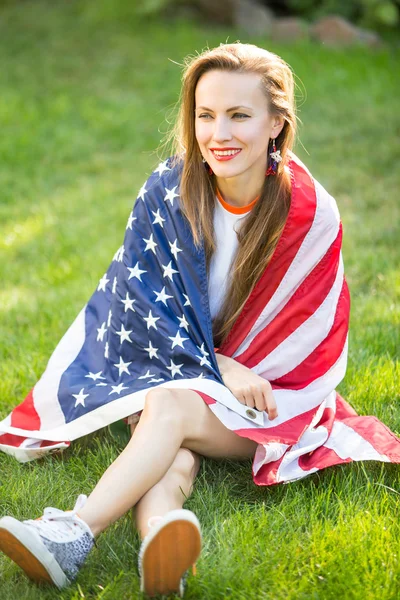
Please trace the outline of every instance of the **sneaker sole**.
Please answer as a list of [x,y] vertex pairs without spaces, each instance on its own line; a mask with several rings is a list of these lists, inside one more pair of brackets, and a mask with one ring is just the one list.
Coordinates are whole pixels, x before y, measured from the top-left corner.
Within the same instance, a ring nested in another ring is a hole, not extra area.
[[11,517],[3,517],[0,522],[0,550],[16,563],[19,567],[23,569],[29,578],[39,584],[44,583],[49,583],[55,585],[60,589],[69,584],[69,580],[53,556],[41,541],[38,535],[37,536],[19,521]]
[[201,536],[199,523],[195,515],[189,511],[183,509],[170,512],[160,528],[155,530],[143,551],[142,562],[142,572],[141,591],[151,597],[157,594],[180,593],[181,578],[188,568],[195,563],[200,554],[201,548]]

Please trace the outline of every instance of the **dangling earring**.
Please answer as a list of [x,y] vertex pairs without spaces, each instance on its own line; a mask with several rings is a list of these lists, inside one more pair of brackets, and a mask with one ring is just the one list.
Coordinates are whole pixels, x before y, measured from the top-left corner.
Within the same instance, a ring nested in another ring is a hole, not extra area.
[[203,157],[202,160],[202,161],[204,164],[209,174],[209,175],[213,175],[213,172],[211,168]]
[[281,162],[282,158],[280,154],[280,150],[277,150],[276,147],[275,143],[275,139],[276,138],[272,139],[272,152],[269,153],[271,163],[267,170],[266,171],[265,175],[267,176],[272,175],[276,175],[278,166],[279,165],[277,164]]

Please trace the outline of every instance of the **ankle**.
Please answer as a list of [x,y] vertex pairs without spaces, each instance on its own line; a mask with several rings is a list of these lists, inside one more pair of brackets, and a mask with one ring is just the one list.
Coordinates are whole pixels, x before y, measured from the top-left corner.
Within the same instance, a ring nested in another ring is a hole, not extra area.
[[89,518],[86,515],[83,510],[78,514],[77,512],[76,515],[81,521],[83,521],[88,528],[93,537],[94,538],[95,538],[104,530],[104,526],[103,529],[98,523],[94,522]]

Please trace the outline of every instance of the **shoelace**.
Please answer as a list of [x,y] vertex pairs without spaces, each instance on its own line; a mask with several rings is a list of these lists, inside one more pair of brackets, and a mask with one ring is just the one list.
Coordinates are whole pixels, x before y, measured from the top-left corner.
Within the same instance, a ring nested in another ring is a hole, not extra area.
[[59,509],[51,507],[46,507],[41,518],[34,520],[27,520],[23,522],[37,529],[44,534],[54,534],[54,524],[57,523],[57,534],[62,538],[68,538],[75,527],[79,525],[80,529],[85,529],[82,523],[76,520],[78,510],[84,506],[87,498],[85,495],[81,494],[78,498],[73,510],[71,511],[63,511]]

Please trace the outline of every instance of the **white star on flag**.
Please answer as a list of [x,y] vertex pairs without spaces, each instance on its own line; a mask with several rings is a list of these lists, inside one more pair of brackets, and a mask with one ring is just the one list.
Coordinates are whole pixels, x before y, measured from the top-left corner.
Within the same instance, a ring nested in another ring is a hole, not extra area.
[[149,379],[148,383],[156,383],[164,381],[164,379],[162,378],[156,379],[154,378],[150,380]]
[[163,277],[169,277],[173,282],[173,274],[178,273],[178,271],[172,268],[172,261],[170,261],[170,263],[166,266],[167,265],[162,265],[163,270],[164,268]]
[[153,238],[153,234],[151,234],[149,239],[141,238],[146,242],[146,246],[144,250],[145,251],[150,250],[155,254],[156,254],[155,249],[157,247],[157,243],[155,242]]
[[148,272],[145,270],[141,270],[139,266],[139,262],[137,262],[135,266],[136,267],[131,268],[127,267],[130,272],[128,279],[128,282],[131,278],[135,277],[139,279],[139,281],[143,281],[141,279],[141,274]]
[[146,194],[148,190],[146,190],[145,185],[145,183],[141,188],[138,194],[138,199],[141,198],[144,202],[144,198],[145,192]]
[[107,327],[110,327],[111,324],[112,312],[113,311],[109,310],[107,323]]
[[128,387],[125,387],[122,382],[116,386],[110,386],[113,388],[112,391],[107,395],[110,395],[114,393],[120,394],[122,390],[128,389]]
[[182,250],[177,247],[177,239],[175,239],[174,243],[169,242],[171,252],[174,256],[177,261],[177,256],[179,252],[182,252]]
[[184,348],[183,342],[189,339],[190,338],[182,338],[180,334],[180,331],[178,330],[176,335],[175,337],[169,336],[168,336],[171,341],[173,342],[171,348],[172,349],[176,346],[178,345],[183,348]]
[[171,170],[167,165],[168,160],[165,161],[160,163],[158,167],[155,171],[156,172],[158,172],[160,176],[161,177],[164,171]]
[[109,346],[108,342],[106,342],[104,352],[104,357],[108,359],[109,355]]
[[155,376],[155,374],[151,374],[150,371],[151,370],[147,370],[146,374],[138,377],[138,379],[147,379]]
[[107,379],[101,375],[102,373],[102,371],[97,372],[99,373],[94,373],[90,372],[86,375],[85,376],[86,378],[90,378],[94,381],[98,380],[99,379]]
[[210,367],[211,367],[211,365],[207,358],[204,355],[200,356],[196,355],[196,358],[200,359],[200,366],[206,365]]
[[156,211],[152,211],[153,215],[155,216],[155,220],[151,223],[154,224],[159,224],[163,229],[163,222],[165,222],[167,220],[160,216],[160,209],[159,209],[155,212]]
[[103,276],[100,280],[98,286],[97,291],[106,291],[106,286],[109,281],[110,281],[107,277],[107,273],[103,275]]
[[124,362],[121,356],[120,355],[119,363],[113,365],[119,369],[119,377],[121,377],[122,373],[126,373],[129,375],[130,373],[128,367],[131,363],[132,362]]
[[189,325],[184,314],[183,314],[181,318],[179,317],[177,317],[180,323],[179,326],[180,327],[184,328],[187,332],[188,330],[188,325]]
[[179,194],[176,194],[175,191],[177,187],[178,186],[174,186],[171,190],[167,188],[165,188],[165,190],[167,193],[165,197],[164,196],[164,201],[168,201],[168,199],[171,203],[171,206],[173,206],[173,202],[175,197],[179,197]]
[[176,365],[171,358],[171,362],[170,366],[167,366],[167,369],[171,371],[171,376],[174,377],[178,372],[181,376],[182,374],[180,370],[180,369],[183,365],[183,363],[179,365]]
[[130,228],[128,229],[132,230],[132,225],[133,221],[137,220],[137,217],[134,217],[132,212],[129,217],[128,220],[126,228],[126,229]]
[[117,277],[114,277],[112,289],[112,293],[114,294],[116,293],[117,283]]
[[189,299],[187,295],[185,294],[182,295],[185,297],[186,301],[184,305],[185,306],[191,306],[190,300]]
[[145,349],[149,354],[149,358],[151,359],[154,357],[158,358],[157,352],[158,350],[158,348],[153,347],[151,342],[149,339],[149,346],[146,348]]
[[163,288],[159,293],[154,290],[152,291],[155,293],[157,297],[155,301],[156,302],[163,302],[164,305],[167,306],[167,299],[173,298],[174,297],[167,294],[166,295],[165,289],[165,285]]
[[131,342],[132,344],[132,341],[129,336],[132,332],[132,330],[125,330],[124,326],[121,322],[121,329],[120,331],[116,331],[114,332],[115,334],[120,336],[120,344],[121,344],[125,341]]
[[105,386],[106,388],[107,384],[103,382],[99,382],[101,383],[97,383],[96,386],[97,387],[101,386]]
[[201,352],[203,356],[209,356],[209,354],[204,348],[204,341],[201,346],[202,347],[198,346],[197,346],[200,351]]
[[84,388],[82,388],[79,393],[80,394],[72,394],[72,396],[76,399],[75,406],[76,407],[79,405],[83,405],[81,406],[85,407],[85,399],[90,395],[88,394],[84,394]]
[[129,297],[129,293],[127,291],[125,299],[121,299],[121,301],[124,305],[124,312],[127,312],[127,310],[131,310],[135,313],[135,309],[133,307],[133,303],[137,301],[136,300]]
[[113,260],[117,261],[118,262],[122,262],[125,250],[124,246],[122,245],[116,252],[113,258]]
[[98,335],[97,336],[97,341],[101,341],[102,343],[105,333],[107,332],[106,323],[107,322],[103,322],[100,328],[97,328]]
[[156,329],[157,331],[156,321],[160,319],[160,317],[153,317],[152,314],[151,310],[149,311],[149,315],[148,317],[144,317],[145,322],[146,321],[148,330],[152,327]]

